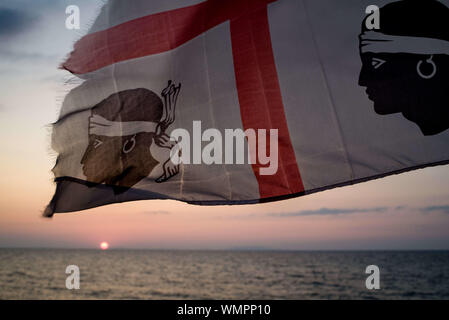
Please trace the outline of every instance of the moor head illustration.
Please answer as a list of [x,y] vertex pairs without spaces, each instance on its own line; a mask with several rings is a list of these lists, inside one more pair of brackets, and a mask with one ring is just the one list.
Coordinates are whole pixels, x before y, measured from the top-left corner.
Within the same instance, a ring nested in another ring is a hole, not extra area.
[[152,176],[156,182],[164,182],[179,172],[179,165],[174,165],[170,160],[171,149],[176,145],[165,132],[174,121],[175,108],[181,85],[175,85],[170,81],[161,94],[163,100],[155,93],[147,89],[141,88],[123,91],[113,94],[93,107],[89,123],[89,143],[81,162],[89,186],[93,186],[103,183],[112,187],[115,193],[122,193],[143,179]]
[[390,3],[380,9],[380,30],[368,30],[363,21],[360,39],[360,53],[363,65],[359,80],[359,85],[365,87],[369,99],[373,101],[375,112],[380,115],[386,115],[400,113],[408,120],[417,124],[423,134],[427,136],[441,133],[449,128],[449,8],[435,0],[407,0]]

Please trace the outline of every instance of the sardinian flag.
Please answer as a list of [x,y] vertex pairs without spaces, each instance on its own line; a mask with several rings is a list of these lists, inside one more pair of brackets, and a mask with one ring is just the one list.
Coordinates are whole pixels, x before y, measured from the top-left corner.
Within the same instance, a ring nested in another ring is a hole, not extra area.
[[172,199],[204,205],[257,203],[285,199],[433,165],[449,163],[449,2],[433,0],[376,1],[377,7],[370,6],[372,1],[296,0],[111,0],[105,4],[88,34],[78,41],[61,67],[83,81],[64,98],[58,121],[53,126],[52,147],[59,155],[53,170],[57,189],[44,215],[82,210],[111,203],[149,199]]

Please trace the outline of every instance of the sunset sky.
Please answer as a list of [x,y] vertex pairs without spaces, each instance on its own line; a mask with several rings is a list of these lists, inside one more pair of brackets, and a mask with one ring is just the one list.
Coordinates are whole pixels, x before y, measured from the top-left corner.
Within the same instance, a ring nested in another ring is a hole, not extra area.
[[[290,200],[259,205],[204,207],[194,206],[172,201],[142,201],[108,206],[71,214],[58,214],[52,219],[41,218],[41,213],[54,192],[51,169],[56,156],[50,148],[50,124],[56,120],[59,107],[63,97],[70,87],[63,82],[71,77],[67,73],[56,68],[71,50],[74,41],[80,37],[94,17],[102,1],[85,0],[67,1],[43,0],[1,0],[0,7],[0,166],[2,174],[0,181],[0,247],[42,247],[97,248],[102,241],[108,241],[111,248],[150,248],[205,249],[255,248],[305,250],[344,249],[449,249],[449,166],[430,168]],[[65,7],[76,3],[81,9],[82,30],[70,31],[65,28]]]

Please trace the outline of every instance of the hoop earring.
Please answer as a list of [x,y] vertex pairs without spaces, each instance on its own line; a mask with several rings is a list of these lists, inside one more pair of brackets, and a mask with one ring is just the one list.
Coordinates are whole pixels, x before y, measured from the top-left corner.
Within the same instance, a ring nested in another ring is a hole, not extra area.
[[[124,144],[122,149],[125,154],[127,154],[131,152],[135,147],[136,143],[136,138],[135,140],[136,135],[134,135],[131,139],[126,141],[125,144]],[[131,143],[132,141],[132,144],[130,148],[126,148],[126,147],[130,141]]]
[[417,72],[420,77],[427,80],[428,79],[432,79],[435,75],[437,71],[437,67],[435,63],[432,61],[433,57],[433,55],[431,55],[429,59],[425,60],[425,62],[431,65],[432,65],[433,69],[432,73],[430,75],[426,75],[421,72],[421,66],[423,62],[423,60],[420,60],[417,65]]

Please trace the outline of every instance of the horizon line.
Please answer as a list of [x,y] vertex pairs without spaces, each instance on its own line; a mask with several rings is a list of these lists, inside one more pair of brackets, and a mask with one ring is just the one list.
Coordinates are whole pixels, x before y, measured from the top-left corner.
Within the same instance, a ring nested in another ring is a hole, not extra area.
[[271,248],[221,248],[223,249],[217,248],[150,248],[128,247],[116,247],[105,250],[95,247],[30,247],[10,246],[6,247],[0,246],[0,250],[12,249],[33,250],[77,250],[102,251],[100,252],[109,251],[123,251],[127,250],[140,251],[195,251],[202,252],[200,251],[211,252],[255,252],[432,252],[430,251],[436,252],[449,251],[449,248],[443,249],[403,249],[399,248],[387,249],[293,249]]

